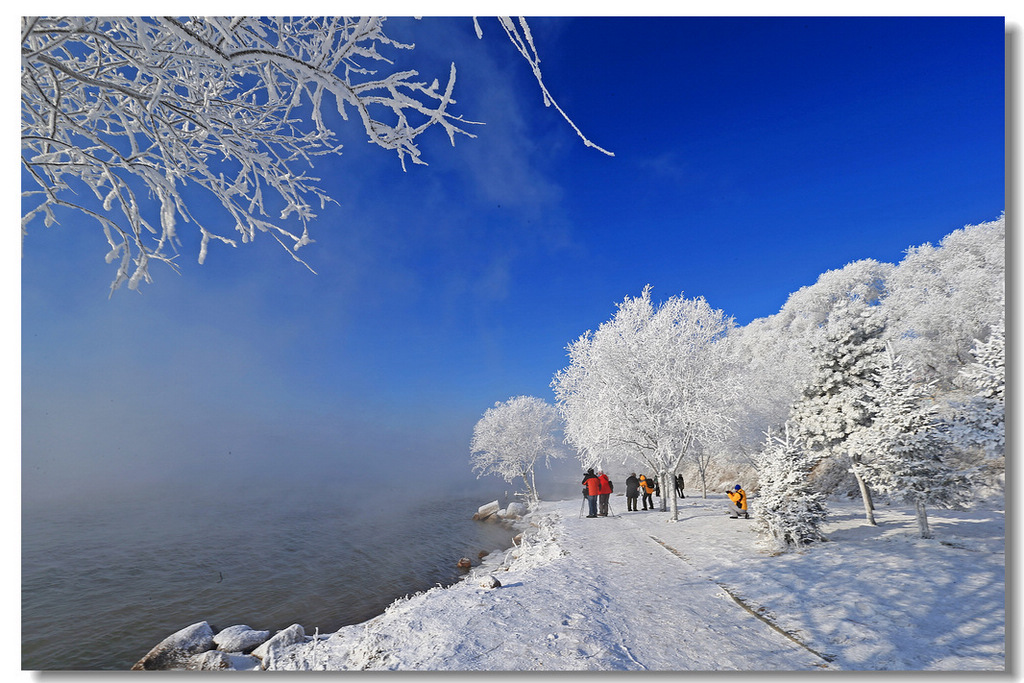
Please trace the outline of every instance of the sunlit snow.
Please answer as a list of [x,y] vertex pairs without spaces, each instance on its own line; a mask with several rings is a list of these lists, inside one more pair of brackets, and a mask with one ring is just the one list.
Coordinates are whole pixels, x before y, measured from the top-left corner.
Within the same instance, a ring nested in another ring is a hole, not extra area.
[[[721,500],[690,498],[680,501],[680,521],[672,523],[663,512],[627,512],[623,497],[614,496],[611,517],[590,519],[580,516],[580,501],[543,502],[533,518],[524,546],[473,569],[464,582],[401,599],[376,618],[282,650],[264,666],[275,669],[506,670],[1003,670],[1005,659],[1004,514],[1001,501],[966,511],[936,510],[931,517],[935,538],[919,539],[912,507],[882,507],[877,510],[878,527],[867,526],[859,500],[829,501],[830,519],[823,528],[830,541],[807,546],[803,551],[771,556],[760,549],[749,520],[728,518]],[[483,588],[480,580],[492,574],[500,580],[500,588]]]

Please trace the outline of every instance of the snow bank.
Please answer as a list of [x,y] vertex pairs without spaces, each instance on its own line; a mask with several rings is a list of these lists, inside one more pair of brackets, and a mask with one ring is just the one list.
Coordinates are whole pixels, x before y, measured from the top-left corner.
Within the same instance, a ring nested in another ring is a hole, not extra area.
[[918,539],[913,509],[883,507],[875,512],[880,526],[866,526],[859,501],[829,501],[831,516],[823,528],[830,541],[811,545],[801,552],[773,556],[761,551],[749,520],[728,518],[722,501],[688,498],[681,501],[680,522],[667,522],[667,512],[626,512],[621,496],[612,498],[612,517],[588,519],[579,515],[579,501],[545,502],[527,517],[529,526],[514,549],[490,555],[460,583],[396,600],[381,616],[331,633],[299,637],[259,663],[261,668],[280,670],[477,670],[481,671],[596,670],[784,671],[789,670],[1003,670],[1005,666],[1005,621],[1004,512],[999,505],[964,512],[932,510],[933,539]]

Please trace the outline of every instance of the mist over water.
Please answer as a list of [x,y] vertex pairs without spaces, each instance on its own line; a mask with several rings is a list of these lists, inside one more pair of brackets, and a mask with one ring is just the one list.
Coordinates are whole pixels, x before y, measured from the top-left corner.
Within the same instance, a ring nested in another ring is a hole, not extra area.
[[492,482],[489,493],[469,487],[454,491],[389,488],[386,481],[361,481],[356,489],[332,491],[327,487],[246,486],[233,493],[217,487],[140,487],[117,494],[68,496],[59,504],[36,501],[23,503],[22,594],[22,669],[127,669],[162,639],[185,626],[205,619],[216,629],[238,624],[274,631],[299,622],[310,634],[317,628],[323,633],[373,617],[398,597],[457,581],[463,574],[454,565],[459,558],[510,546],[513,532],[505,526],[471,521],[477,507],[496,498],[509,502]]

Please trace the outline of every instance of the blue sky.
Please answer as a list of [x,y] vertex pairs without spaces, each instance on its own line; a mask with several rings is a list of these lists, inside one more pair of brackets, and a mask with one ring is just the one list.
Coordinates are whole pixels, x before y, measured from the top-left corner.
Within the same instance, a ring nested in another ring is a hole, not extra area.
[[23,494],[44,500],[72,488],[89,491],[201,481],[285,481],[309,488],[355,486],[386,473],[425,489],[470,485],[469,444],[474,423],[494,402],[525,393],[553,401],[548,383],[566,361],[564,346],[613,315],[616,303],[652,284],[655,298],[702,296],[742,324],[777,312],[789,295],[825,271],[865,257],[897,263],[908,246],[937,241],[956,228],[997,218],[1004,209],[1004,27],[1002,18],[535,18],[531,22],[548,88],[585,134],[615,157],[585,147],[554,109],[544,107],[533,77],[493,19],[481,19],[485,39],[476,40],[471,19],[394,21],[389,35],[418,43],[409,57],[427,79],[444,75],[455,60],[457,112],[485,124],[452,147],[439,129],[422,141],[427,165],[402,171],[396,158],[366,144],[352,127],[341,131],[345,153],[316,166],[337,202],[310,229],[316,242],[301,252],[317,275],[291,260],[270,237],[233,249],[214,245],[204,265],[196,265],[197,238],[184,233],[179,274],[157,266],[140,294],[123,289],[107,299],[111,271],[101,230],[74,218],[48,230],[30,227],[21,261]]

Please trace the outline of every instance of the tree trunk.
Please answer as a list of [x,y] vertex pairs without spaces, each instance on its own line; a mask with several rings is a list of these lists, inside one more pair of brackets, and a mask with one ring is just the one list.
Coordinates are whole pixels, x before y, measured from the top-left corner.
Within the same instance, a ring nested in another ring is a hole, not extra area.
[[690,442],[687,442],[676,459],[670,470],[673,474],[671,489],[671,512],[670,521],[674,522],[678,521],[678,500],[675,491],[675,475],[683,461],[689,448]]
[[666,471],[662,471],[658,473],[659,482],[658,482],[661,493],[661,511],[665,512],[668,510],[667,497],[667,490],[665,487],[666,475]]
[[870,525],[877,525],[873,513],[874,507],[870,491],[866,483],[858,471],[858,459],[854,457],[852,468],[853,473],[858,484],[864,505],[866,518]]
[[522,478],[524,482],[525,492],[525,496],[528,507],[533,508],[538,501],[536,490],[531,484],[531,481],[528,479],[526,471],[522,473]]
[[918,499],[915,502],[917,521],[921,537],[926,539],[932,537],[929,526],[925,505],[922,500]]

